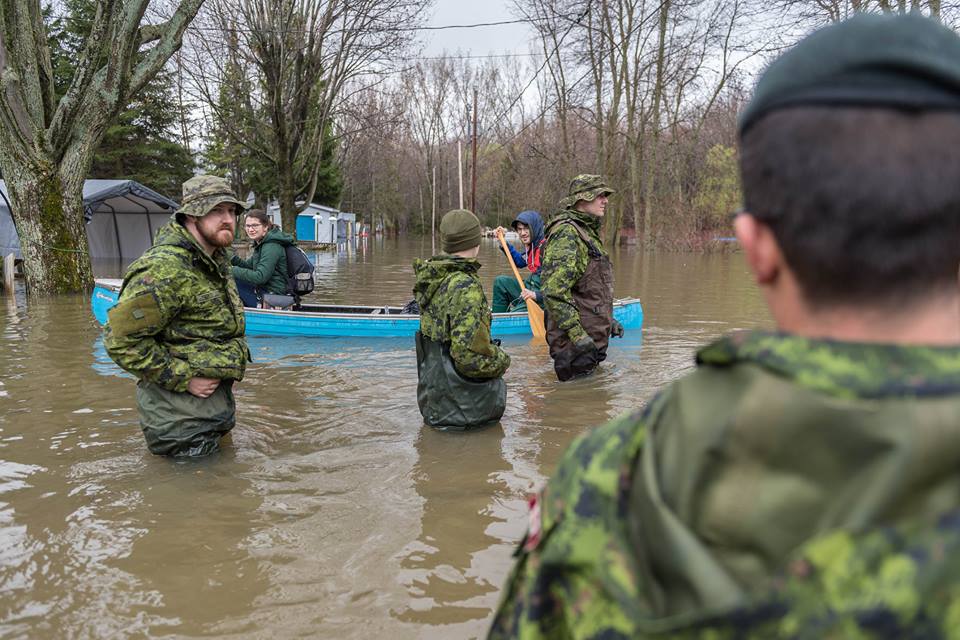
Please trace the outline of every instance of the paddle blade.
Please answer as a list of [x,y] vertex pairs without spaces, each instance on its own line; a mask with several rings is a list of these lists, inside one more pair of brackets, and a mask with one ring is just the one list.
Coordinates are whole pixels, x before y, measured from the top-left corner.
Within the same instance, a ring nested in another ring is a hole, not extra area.
[[546,336],[544,316],[544,312],[534,300],[527,299],[526,302],[529,321],[533,335],[533,341],[542,344],[546,344]]

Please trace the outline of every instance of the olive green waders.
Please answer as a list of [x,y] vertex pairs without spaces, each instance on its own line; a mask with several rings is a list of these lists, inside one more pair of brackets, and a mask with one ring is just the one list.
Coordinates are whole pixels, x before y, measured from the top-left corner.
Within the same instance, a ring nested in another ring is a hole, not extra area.
[[219,440],[235,426],[235,402],[232,390],[233,380],[223,380],[208,398],[200,398],[186,392],[173,392],[149,382],[139,381],[136,394],[141,427],[149,449],[153,454],[181,457],[195,457],[207,455],[219,450]]

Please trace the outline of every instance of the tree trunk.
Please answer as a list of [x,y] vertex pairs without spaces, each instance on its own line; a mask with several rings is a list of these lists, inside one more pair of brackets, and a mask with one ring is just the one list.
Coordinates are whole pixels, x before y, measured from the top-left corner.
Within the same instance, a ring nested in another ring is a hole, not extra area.
[[647,246],[651,246],[654,240],[653,233],[653,218],[654,202],[656,197],[655,184],[660,137],[660,112],[664,86],[665,48],[666,35],[670,5],[670,0],[664,0],[660,9],[657,58],[656,63],[656,75],[651,118],[652,132],[652,142],[649,149],[645,185],[644,210],[644,241]]
[[296,240],[296,223],[298,215],[298,210],[296,204],[296,188],[294,184],[293,171],[283,162],[279,162],[277,168],[277,177],[279,188],[278,202],[280,207],[281,213],[282,226],[288,232],[293,234]]
[[25,277],[29,293],[52,294],[89,290],[93,276],[84,227],[82,192],[82,186],[63,179],[53,163],[49,162],[30,171],[9,170],[5,175],[13,218],[19,235]]

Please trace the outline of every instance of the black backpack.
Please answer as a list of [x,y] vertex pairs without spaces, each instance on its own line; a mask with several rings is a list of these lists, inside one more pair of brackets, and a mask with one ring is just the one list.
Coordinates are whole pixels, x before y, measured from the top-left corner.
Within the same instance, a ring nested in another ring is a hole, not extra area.
[[314,276],[315,267],[310,261],[302,249],[294,245],[284,245],[288,283],[288,288],[291,294],[298,297],[311,293],[315,287]]

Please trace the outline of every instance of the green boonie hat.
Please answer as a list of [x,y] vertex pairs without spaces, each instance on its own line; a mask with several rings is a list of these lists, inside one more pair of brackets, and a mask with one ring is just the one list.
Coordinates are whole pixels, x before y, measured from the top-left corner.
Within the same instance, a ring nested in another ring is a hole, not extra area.
[[882,107],[912,111],[935,110],[960,110],[960,36],[933,20],[918,14],[898,15],[861,15],[813,33],[772,63],[757,83],[753,98],[740,116],[739,131],[741,136],[763,116],[775,110],[797,106]]
[[559,207],[563,209],[572,207],[580,200],[591,202],[599,195],[604,194],[609,195],[617,192],[607,186],[601,175],[581,174],[572,179],[568,191],[568,195],[560,200]]
[[439,226],[442,250],[446,253],[454,253],[472,248],[479,245],[481,241],[481,232],[479,220],[472,212],[462,209],[449,211],[444,215]]
[[237,199],[228,181],[221,177],[209,175],[194,176],[183,183],[181,207],[174,215],[181,214],[197,217],[201,217],[205,215],[217,205],[224,202],[236,204],[242,211],[246,209],[245,204]]

